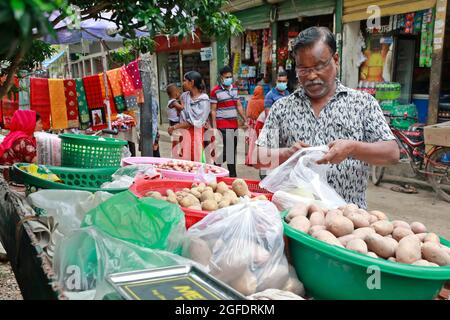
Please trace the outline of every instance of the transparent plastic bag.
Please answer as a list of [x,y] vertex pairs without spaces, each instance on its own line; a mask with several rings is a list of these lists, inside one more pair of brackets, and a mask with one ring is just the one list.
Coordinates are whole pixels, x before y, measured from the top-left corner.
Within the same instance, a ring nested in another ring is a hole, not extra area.
[[194,182],[202,182],[206,184],[212,183],[216,183],[217,181],[216,176],[212,173],[207,173],[205,169],[206,169],[204,165],[202,166],[200,166],[196,173],[194,178]]
[[270,201],[251,201],[247,199],[240,203],[211,213],[188,230],[186,240],[183,246],[183,255],[205,266],[211,275],[228,284],[235,289],[245,295],[249,295],[269,288],[282,289],[290,277],[287,260],[284,254],[283,228],[279,212]]
[[140,164],[138,165],[132,165],[119,168],[112,176],[113,181],[102,184],[101,188],[129,188],[133,183],[136,179],[153,178],[160,177],[160,174],[156,170],[152,164]]
[[320,146],[318,147],[304,148],[298,151],[285,162],[275,169],[264,179],[259,183],[261,187],[273,193],[280,191],[286,191],[293,194],[306,195],[311,192],[316,200],[320,200],[329,208],[335,208],[347,204],[327,182],[327,178],[326,174],[330,167],[329,165],[320,165],[315,162],[320,160],[325,154],[329,150],[327,146]]
[[64,235],[68,234],[72,230],[80,228],[81,223],[86,213],[113,196],[112,194],[105,192],[99,191],[94,194],[90,192],[77,190],[42,190],[31,194],[30,194],[27,199],[30,204],[38,211],[48,216],[53,216],[58,225],[58,231]]
[[138,270],[172,266],[177,265],[196,264],[190,260],[169,252],[145,248],[131,243],[114,238],[94,227],[88,227],[74,231],[57,244],[53,265],[58,285],[73,299],[82,299],[86,298],[103,299],[107,296],[118,298],[113,289],[107,282],[106,278],[109,274]]

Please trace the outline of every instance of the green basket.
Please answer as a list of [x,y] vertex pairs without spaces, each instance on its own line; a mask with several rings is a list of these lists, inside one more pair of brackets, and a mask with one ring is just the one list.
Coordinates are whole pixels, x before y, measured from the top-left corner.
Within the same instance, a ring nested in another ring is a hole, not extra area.
[[[426,267],[397,263],[364,255],[353,251],[328,244],[293,228],[284,222],[287,212],[283,212],[283,217],[284,232],[288,239],[289,254],[300,281],[304,284],[307,294],[315,299],[348,300],[431,300],[437,296],[447,280],[450,280],[450,266],[442,267]],[[441,237],[441,244],[450,247],[450,243]]]
[[124,140],[85,135],[69,134],[60,134],[61,142],[61,162],[63,167],[90,168],[117,167],[120,165],[122,154],[122,149],[128,142]]
[[15,182],[25,184],[27,188],[28,193],[42,189],[54,189],[77,190],[90,191],[88,192],[104,191],[112,193],[118,193],[126,190],[129,188],[118,188],[102,189],[101,185],[112,180],[112,176],[119,167],[100,168],[91,169],[49,166],[44,166],[49,170],[60,178],[64,182],[62,183],[54,182],[34,176],[25,171],[22,170],[18,167],[29,165],[28,163],[15,163],[12,168],[12,178]]

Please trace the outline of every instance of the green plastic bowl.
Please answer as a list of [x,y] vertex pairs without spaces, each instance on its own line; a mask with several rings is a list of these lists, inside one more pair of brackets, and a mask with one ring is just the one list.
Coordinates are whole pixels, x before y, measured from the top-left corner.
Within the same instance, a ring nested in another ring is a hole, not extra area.
[[[285,234],[288,238],[288,245],[292,262],[300,281],[304,284],[307,294],[315,299],[340,300],[429,300],[435,298],[439,293],[446,281],[450,279],[450,266],[442,267],[424,267],[392,262],[382,259],[373,258],[353,251],[331,245],[312,237],[289,226],[284,220],[287,212],[282,213]],[[441,243],[450,248],[450,243],[441,237]]]

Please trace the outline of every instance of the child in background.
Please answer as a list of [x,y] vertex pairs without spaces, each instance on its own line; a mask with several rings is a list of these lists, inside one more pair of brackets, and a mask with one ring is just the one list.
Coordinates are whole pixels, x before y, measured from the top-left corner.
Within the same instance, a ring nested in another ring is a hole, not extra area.
[[170,126],[174,126],[180,122],[180,113],[183,109],[184,108],[180,101],[181,91],[176,85],[172,83],[167,86],[166,91],[169,97],[169,99],[167,107],[167,113]]

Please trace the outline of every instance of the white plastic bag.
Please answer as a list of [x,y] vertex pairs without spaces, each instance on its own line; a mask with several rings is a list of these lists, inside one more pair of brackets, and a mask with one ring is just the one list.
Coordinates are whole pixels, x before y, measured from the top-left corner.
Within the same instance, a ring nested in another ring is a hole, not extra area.
[[76,190],[42,190],[37,192],[33,193],[28,196],[28,202],[35,207],[44,210],[45,215],[49,216],[53,216],[58,225],[58,231],[64,235],[68,234],[71,231],[79,228],[86,213],[101,203],[110,198],[113,194],[99,191],[93,194],[91,192]]
[[273,193],[281,190],[300,195],[307,195],[311,192],[316,200],[321,200],[327,208],[336,208],[346,204],[342,198],[327,182],[326,173],[330,166],[315,163],[322,158],[329,149],[326,145],[318,147],[304,148],[298,151],[285,162],[274,170],[264,179],[259,183],[261,187]]
[[133,183],[136,179],[140,179],[146,177],[154,178],[160,176],[152,164],[141,164],[139,165],[132,165],[119,168],[112,176],[112,181],[103,183],[101,186],[102,189],[115,188],[129,188]]
[[271,288],[280,289],[284,287],[289,278],[289,272],[287,260],[284,253],[283,228],[278,210],[270,201],[254,201],[244,200],[240,203],[211,213],[188,230],[187,239],[183,247],[183,255],[206,266],[211,275],[228,284],[238,291],[245,295],[250,295]]
[[205,166],[200,166],[196,173],[194,178],[194,182],[204,183],[207,184],[212,183],[216,183],[217,181],[216,176],[212,173],[207,173],[205,170]]

